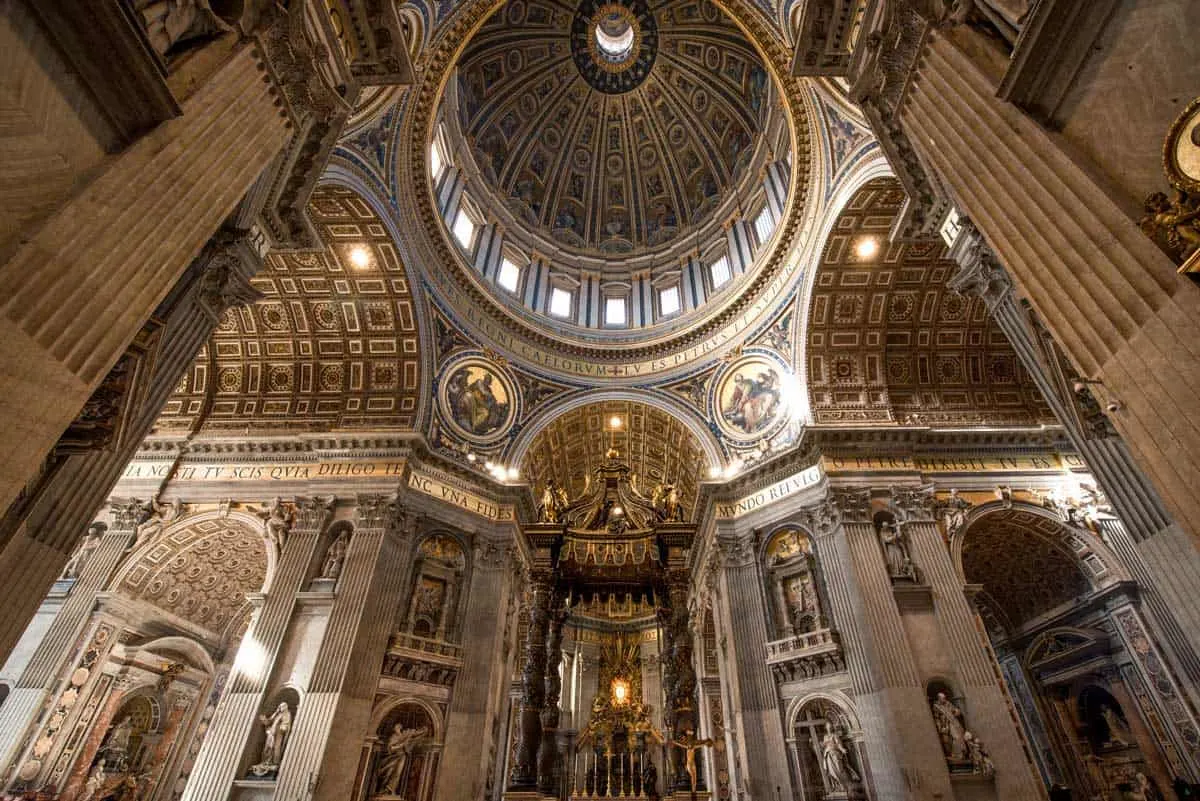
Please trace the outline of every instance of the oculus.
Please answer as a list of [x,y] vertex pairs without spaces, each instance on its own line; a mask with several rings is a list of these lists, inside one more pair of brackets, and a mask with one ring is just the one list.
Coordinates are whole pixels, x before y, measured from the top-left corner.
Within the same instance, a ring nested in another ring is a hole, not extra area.
[[573,19],[571,31],[571,45],[572,57],[584,80],[593,88],[606,94],[623,94],[639,86],[650,73],[658,51],[658,30],[656,21],[644,0],[622,0],[618,2],[598,3],[594,0],[582,0]]
[[514,418],[517,405],[517,393],[514,383],[508,375],[491,363],[479,357],[466,357],[456,361],[447,367],[439,389],[438,402],[443,417],[454,431],[467,440],[481,444],[495,441],[506,434]]

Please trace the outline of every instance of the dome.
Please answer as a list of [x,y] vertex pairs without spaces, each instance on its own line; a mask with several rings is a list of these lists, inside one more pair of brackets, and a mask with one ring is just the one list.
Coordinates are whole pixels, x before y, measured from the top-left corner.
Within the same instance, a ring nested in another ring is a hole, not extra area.
[[457,67],[457,114],[451,115],[450,149],[463,151],[472,158],[478,179],[470,184],[473,201],[502,210],[496,216],[532,247],[551,248],[576,256],[603,258],[663,250],[719,232],[723,206],[731,208],[752,191],[761,163],[767,160],[768,74],[753,46],[727,17],[710,2],[672,0],[650,7],[642,0],[559,2],[552,0],[511,0],[482,27],[463,52]]

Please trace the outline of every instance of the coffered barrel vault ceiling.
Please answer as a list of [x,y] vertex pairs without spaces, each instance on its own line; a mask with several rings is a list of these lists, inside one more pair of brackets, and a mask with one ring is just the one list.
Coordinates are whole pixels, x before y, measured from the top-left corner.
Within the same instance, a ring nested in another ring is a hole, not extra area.
[[[893,178],[871,181],[852,197],[829,234],[815,279],[807,335],[807,358],[813,416],[816,423],[857,424],[886,422],[916,425],[1054,424],[1054,419],[1002,331],[992,322],[982,301],[957,295],[944,286],[958,268],[947,256],[941,239],[910,243],[889,243],[889,233],[906,197]],[[869,239],[876,243],[878,252],[868,255],[857,246]]]
[[200,424],[208,431],[255,429],[317,431],[358,428],[411,430],[415,425],[420,394],[417,322],[411,285],[396,248],[382,221],[362,198],[350,190],[325,185],[315,192],[308,208],[325,247],[318,253],[272,253],[253,282],[265,298],[251,305],[232,307],[169,401],[157,424],[159,433],[190,430]]
[[[527,451],[521,468],[523,477],[539,490],[550,477],[566,488],[571,499],[582,496],[587,481],[597,467],[605,461],[605,454],[610,446],[617,447],[621,460],[628,463],[637,479],[636,488],[648,497],[657,485],[666,481],[674,481],[680,493],[681,504],[690,512],[694,509],[699,483],[706,465],[701,445],[685,425],[665,411],[637,402],[612,400],[590,404],[564,413],[537,434]],[[620,428],[614,430],[611,424],[613,417],[620,418]]]
[[[704,223],[741,180],[760,140],[768,107],[768,76],[757,54],[735,25],[710,2],[668,0],[649,9],[636,2],[610,4],[512,0],[492,17],[470,43],[458,65],[460,123],[485,183],[518,220],[561,243],[587,252],[618,253],[665,243]],[[637,35],[628,62],[615,65],[594,52],[595,21],[625,15]]]

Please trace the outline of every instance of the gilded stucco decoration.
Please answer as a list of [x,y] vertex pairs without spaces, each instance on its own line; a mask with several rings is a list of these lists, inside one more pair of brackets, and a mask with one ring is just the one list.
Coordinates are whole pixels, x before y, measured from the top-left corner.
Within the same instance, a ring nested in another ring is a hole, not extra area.
[[[493,199],[474,197],[507,207],[520,224],[579,252],[617,254],[662,244],[709,222],[715,209],[751,176],[746,169],[761,142],[761,131],[770,106],[768,76],[755,49],[727,17],[712,3],[673,0],[650,9],[638,0],[604,4],[589,0],[581,4],[538,0],[507,3],[471,40],[458,65],[459,123]],[[607,57],[597,46],[596,29],[607,26],[633,36],[628,58]]]
[[692,514],[706,462],[701,444],[685,425],[666,411],[634,401],[609,400],[593,403],[565,412],[536,434],[525,454],[521,467],[523,478],[539,490],[552,478],[573,499],[583,496],[596,468],[603,464],[608,449],[616,448],[622,461],[630,466],[633,485],[643,496],[650,497],[660,484],[675,484],[686,519]]
[[320,251],[271,253],[253,283],[263,296],[258,302],[231,308],[168,402],[157,423],[158,432],[243,430],[249,424],[268,430],[324,431],[336,428],[414,429],[419,412],[421,361],[416,308],[407,270],[383,221],[360,195],[348,189],[327,185],[314,192],[308,209],[325,245]]
[[828,236],[812,290],[806,356],[813,420],[819,424],[871,424],[932,425],[989,424],[1031,425],[1055,421],[1001,329],[994,323],[982,301],[957,295],[946,288],[946,280],[957,270],[940,239],[892,243],[888,236],[905,201],[905,194],[895,179],[876,179],[853,195]]

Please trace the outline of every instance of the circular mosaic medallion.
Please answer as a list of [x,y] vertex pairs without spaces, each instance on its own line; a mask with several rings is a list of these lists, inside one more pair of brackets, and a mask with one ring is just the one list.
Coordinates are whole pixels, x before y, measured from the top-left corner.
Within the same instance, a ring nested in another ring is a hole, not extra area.
[[790,414],[792,376],[782,361],[764,352],[746,355],[727,366],[717,377],[712,403],[713,416],[722,432],[732,439],[742,441],[753,441],[775,434],[787,421]]
[[1188,192],[1200,192],[1200,98],[1195,98],[1175,121],[1168,133],[1164,148],[1164,164],[1168,178],[1174,186]]
[[658,40],[657,22],[644,0],[582,0],[573,19],[571,31],[571,46],[573,59],[583,78],[594,88],[607,94],[620,94],[636,88],[648,76],[657,54]]
[[507,433],[515,417],[518,401],[518,392],[511,378],[494,364],[480,357],[468,356],[457,360],[446,368],[438,390],[438,402],[443,418],[457,434],[470,441],[481,443],[494,442]]

